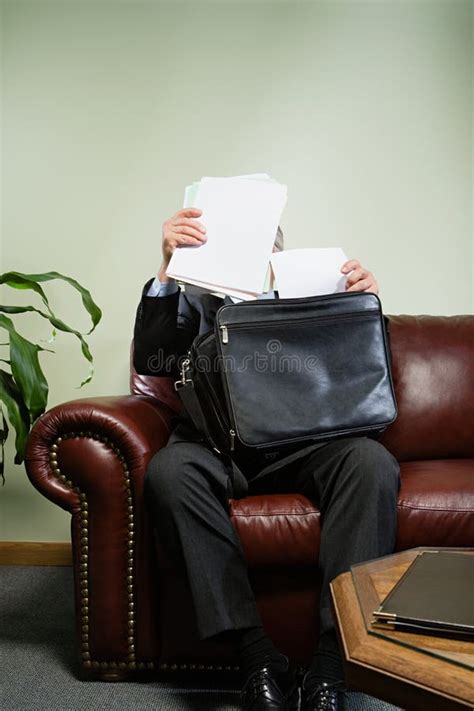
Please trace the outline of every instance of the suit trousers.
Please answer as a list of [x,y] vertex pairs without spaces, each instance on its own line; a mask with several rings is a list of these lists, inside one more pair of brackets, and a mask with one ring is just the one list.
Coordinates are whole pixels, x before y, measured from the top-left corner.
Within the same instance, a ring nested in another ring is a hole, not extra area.
[[[158,452],[150,461],[145,480],[145,495],[158,536],[167,553],[183,568],[188,580],[193,601],[199,635],[203,639],[231,630],[236,630],[262,625],[248,578],[247,565],[238,536],[230,520],[228,503],[231,483],[228,468],[220,458],[202,442],[175,441]],[[249,495],[269,493],[300,493],[312,500],[321,510],[321,530],[319,563],[322,575],[320,606],[321,636],[334,630],[330,606],[329,582],[354,564],[392,553],[395,545],[399,470],[398,462],[379,442],[362,437],[341,439],[320,445],[297,460],[249,483]]]

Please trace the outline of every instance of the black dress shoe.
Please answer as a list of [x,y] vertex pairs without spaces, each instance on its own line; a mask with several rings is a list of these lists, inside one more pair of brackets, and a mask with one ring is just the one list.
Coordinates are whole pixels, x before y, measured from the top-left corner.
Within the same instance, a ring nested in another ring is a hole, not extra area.
[[333,683],[327,682],[320,682],[315,686],[306,689],[303,682],[302,690],[301,711],[342,711],[344,708],[344,699],[346,695],[345,687],[343,682],[337,682]]
[[241,705],[243,711],[272,711],[276,710],[283,711],[297,711],[299,707],[300,691],[293,672],[275,672],[269,664],[252,672],[247,678],[241,691]]

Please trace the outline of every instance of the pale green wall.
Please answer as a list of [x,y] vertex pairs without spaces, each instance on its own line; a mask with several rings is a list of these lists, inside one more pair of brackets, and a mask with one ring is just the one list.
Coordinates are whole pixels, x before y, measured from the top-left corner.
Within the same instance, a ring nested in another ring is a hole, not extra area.
[[[86,371],[75,344],[59,337],[56,357],[45,355],[44,362],[51,381],[50,405],[85,394],[112,394],[127,391],[128,351],[135,309],[142,283],[159,264],[160,222],[181,206],[184,185],[202,176],[266,171],[289,185],[289,201],[283,220],[288,246],[339,245],[368,265],[379,276],[386,312],[450,314],[472,310],[472,4],[461,0],[397,2],[49,2],[2,2],[3,158],[3,270],[39,271],[55,269],[69,273],[88,285],[105,312],[103,322],[91,341],[96,360],[96,378],[81,394],[75,388]],[[0,540],[60,540],[68,538],[68,517],[33,490],[22,469],[7,464],[7,484],[0,494],[1,517]],[[80,326],[87,325],[78,301],[59,287],[52,290],[63,313]],[[47,329],[25,318],[25,328],[38,337],[47,338]]]

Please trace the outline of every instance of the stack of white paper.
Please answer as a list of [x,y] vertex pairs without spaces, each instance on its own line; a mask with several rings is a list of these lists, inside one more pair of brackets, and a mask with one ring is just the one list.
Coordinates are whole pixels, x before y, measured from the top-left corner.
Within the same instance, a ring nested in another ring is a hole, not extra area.
[[251,299],[262,293],[274,242],[281,215],[287,200],[287,188],[263,173],[229,178],[203,177],[199,182],[187,187],[185,194],[185,207],[194,206],[202,210],[199,220],[206,226],[207,242],[199,247],[182,247],[174,251],[166,274],[180,281],[245,299]]
[[347,258],[342,249],[338,248],[311,248],[307,249],[294,249],[272,254],[271,263],[274,274],[279,298],[293,298],[335,293],[344,291],[347,275],[343,275],[340,270]]

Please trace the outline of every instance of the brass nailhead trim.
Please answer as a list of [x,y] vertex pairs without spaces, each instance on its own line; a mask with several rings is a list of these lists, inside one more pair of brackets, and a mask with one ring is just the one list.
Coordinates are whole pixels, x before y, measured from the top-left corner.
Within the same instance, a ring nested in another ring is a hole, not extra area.
[[[80,584],[81,606],[81,643],[83,668],[87,669],[154,670],[156,666],[153,661],[136,661],[135,646],[134,561],[134,512],[129,469],[124,456],[116,445],[112,444],[109,438],[94,433],[81,431],[67,433],[57,438],[50,448],[50,462],[53,475],[66,486],[78,494],[80,501]],[[89,644],[89,626],[88,547],[89,533],[88,528],[88,504],[86,494],[62,473],[58,464],[58,454],[59,446],[64,440],[85,437],[104,443],[116,454],[123,468],[125,490],[127,494],[127,575],[126,579],[128,599],[127,614],[128,619],[127,654],[128,661],[103,661],[91,660]],[[181,663],[183,664],[169,664],[165,662],[158,665],[161,671],[184,671],[188,670],[211,671],[238,671],[240,667]]]
[[[80,503],[79,523],[80,535],[80,585],[81,607],[81,643],[83,668],[106,669],[112,668],[129,669],[154,669],[154,662],[136,662],[135,655],[134,570],[135,566],[134,549],[134,512],[131,488],[130,472],[125,457],[117,445],[113,444],[109,438],[89,431],[65,433],[50,446],[49,457],[52,473],[62,484],[79,495]],[[89,643],[89,625],[88,548],[89,535],[88,514],[88,504],[86,494],[61,472],[58,462],[58,454],[59,446],[64,440],[85,437],[99,441],[106,445],[118,458],[122,465],[126,495],[127,513],[127,544],[126,548],[127,562],[127,585],[128,649],[127,654],[128,662],[105,662],[91,661]]]
[[241,668],[237,665],[232,666],[227,664],[227,666],[207,664],[209,665],[190,663],[183,663],[179,664],[173,663],[160,663],[159,667],[160,671],[188,671],[186,670],[195,671],[233,671],[237,672]]

